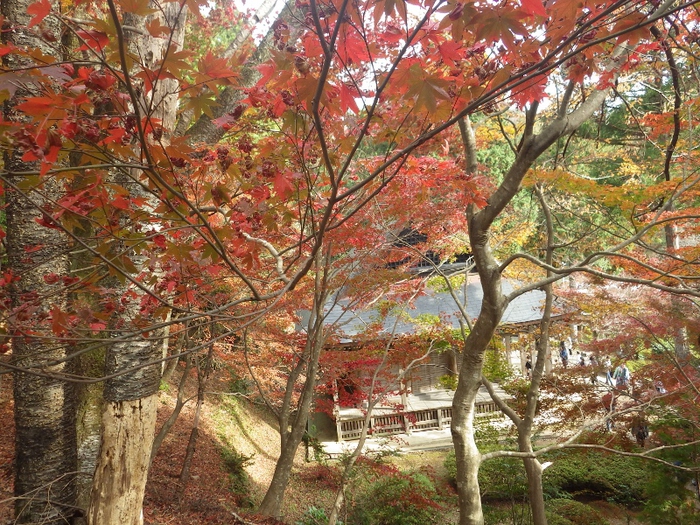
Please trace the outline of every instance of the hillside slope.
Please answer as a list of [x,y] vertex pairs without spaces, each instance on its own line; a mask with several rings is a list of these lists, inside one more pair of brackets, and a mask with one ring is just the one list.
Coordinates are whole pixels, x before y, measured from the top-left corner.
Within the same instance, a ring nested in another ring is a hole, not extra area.
[[[144,505],[144,515],[147,525],[197,525],[205,523],[213,525],[264,524],[294,523],[310,505],[329,505],[330,499],[328,488],[307,481],[304,472],[313,471],[315,465],[304,462],[304,449],[300,447],[285,505],[283,522],[254,515],[254,509],[262,499],[271,479],[280,448],[279,439],[272,416],[264,406],[228,392],[227,373],[219,370],[211,382],[201,416],[200,428],[190,473],[182,498],[178,502],[179,479],[195,413],[195,405],[193,400],[185,406],[174,427],[164,441],[153,463],[149,477]],[[12,491],[14,452],[14,426],[11,382],[6,375],[0,385],[0,515],[0,523],[12,523]],[[225,457],[250,457],[245,466],[249,487],[240,494],[240,485],[227,469]],[[158,416],[158,429],[168,417],[175,405],[177,377],[173,377],[171,385],[160,393],[161,404]],[[195,384],[191,381],[187,389],[188,397],[195,393]],[[239,516],[245,521],[240,521],[234,516]]]

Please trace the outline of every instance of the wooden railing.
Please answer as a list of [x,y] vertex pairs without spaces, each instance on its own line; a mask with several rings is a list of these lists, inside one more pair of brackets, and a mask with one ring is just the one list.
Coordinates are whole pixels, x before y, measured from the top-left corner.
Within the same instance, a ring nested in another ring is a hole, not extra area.
[[[387,414],[370,417],[370,423],[369,434],[373,436],[383,436],[401,433],[409,433],[413,431],[432,430],[440,430],[450,427],[452,416],[452,407],[442,407],[441,408],[418,411]],[[339,441],[359,439],[364,423],[364,418],[355,418],[336,421],[338,437]],[[476,417],[491,417],[502,415],[494,402],[490,401],[476,404]]]

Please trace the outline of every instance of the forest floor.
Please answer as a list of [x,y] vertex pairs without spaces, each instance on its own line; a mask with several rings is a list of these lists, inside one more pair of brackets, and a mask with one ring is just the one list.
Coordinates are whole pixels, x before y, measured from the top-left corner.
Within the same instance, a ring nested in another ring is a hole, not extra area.
[[[176,424],[163,443],[153,463],[144,504],[144,517],[147,525],[271,525],[294,524],[310,506],[329,509],[334,498],[333,484],[329,482],[328,472],[318,463],[304,462],[304,448],[300,447],[290,485],[286,493],[283,521],[256,516],[253,511],[261,501],[272,477],[279,450],[279,438],[270,414],[264,407],[230,394],[226,380],[222,377],[209,384],[210,393],[203,407],[199,435],[188,482],[180,497],[179,477],[194,418],[195,407],[193,403],[186,405]],[[11,381],[4,375],[0,387],[0,515],[0,525],[12,524],[12,490],[14,451],[14,426]],[[442,465],[445,451],[434,450],[404,454],[392,459],[401,468],[417,468],[428,465],[434,468],[439,479],[447,479]],[[603,513],[612,525],[639,525],[633,515],[624,509],[604,502],[596,502],[596,508]],[[161,406],[159,411],[158,428],[167,419],[174,405],[176,392],[174,386],[161,391]],[[243,485],[233,470],[226,470],[231,461],[225,461],[224,457],[244,459],[247,481]],[[455,512],[443,515],[446,524],[455,522]]]
[[[295,471],[285,498],[284,521],[256,516],[253,511],[261,501],[272,477],[276,460],[280,452],[279,437],[268,411],[261,406],[227,394],[226,384],[215,380],[210,385],[212,392],[203,406],[200,428],[188,483],[178,499],[180,473],[194,419],[195,408],[194,401],[186,405],[155,458],[150,472],[144,504],[144,518],[147,525],[278,525],[295,522],[309,506],[330,507],[333,496],[321,479],[317,479],[312,464],[304,461],[303,446],[297,456]],[[0,525],[13,524],[13,499],[14,427],[11,381],[7,375],[1,376],[0,393]],[[228,455],[251,458],[244,463],[248,480],[246,486],[242,486],[227,468],[223,458]],[[157,430],[168,417],[175,403],[176,387],[172,386],[160,392],[161,405],[159,409]],[[193,394],[194,384],[187,394]],[[234,494],[236,488],[243,493]]]

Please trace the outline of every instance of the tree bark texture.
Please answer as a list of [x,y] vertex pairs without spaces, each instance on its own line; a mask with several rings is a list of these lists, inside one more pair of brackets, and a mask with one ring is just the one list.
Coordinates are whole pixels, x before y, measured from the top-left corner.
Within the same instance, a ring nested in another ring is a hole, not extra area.
[[[49,318],[52,308],[65,309],[66,298],[56,286],[47,284],[43,277],[48,274],[67,275],[69,269],[66,237],[58,230],[42,226],[36,222],[44,215],[40,209],[59,194],[60,186],[46,177],[35,187],[20,192],[12,187],[22,182],[23,177],[11,173],[37,168],[21,161],[22,151],[5,154],[4,167],[9,174],[6,189],[7,241],[8,269],[18,279],[12,284],[11,295],[13,312],[8,319],[8,331],[12,336],[12,351],[11,364],[22,369],[14,374],[14,393],[16,436],[15,482],[14,489],[17,498],[15,506],[16,523],[64,524],[75,514],[77,456],[76,451],[75,396],[74,387],[59,376],[69,368],[60,360],[66,356],[68,349],[62,342],[32,335],[48,329],[37,324]],[[43,53],[60,58],[59,50],[38,39],[27,27],[28,20],[27,7],[33,0],[2,0],[2,14],[12,29],[2,31],[3,41],[12,43],[19,47],[40,47]],[[12,70],[31,65],[21,63],[17,56],[11,54],[3,57],[4,65]],[[48,17],[44,26],[45,34],[59,35],[57,19]],[[21,118],[13,111],[14,99],[5,105],[5,118],[12,121]],[[17,91],[16,97],[32,95],[27,86]]]
[[158,395],[161,373],[161,348],[157,340],[135,340],[110,344],[106,357],[105,376],[109,377],[104,386],[104,408],[102,414],[102,434],[99,459],[92,486],[88,519],[89,525],[142,525],[142,506],[155,431]]
[[[32,329],[31,323],[45,315],[53,308],[65,308],[65,298],[57,295],[51,302],[46,298],[54,291],[43,279],[45,274],[67,275],[68,257],[63,253],[66,240],[58,231],[40,226],[35,220],[43,214],[36,208],[42,204],[8,188],[7,194],[7,227],[8,269],[19,278],[12,290],[13,309],[17,309],[17,315],[11,317],[8,331],[14,335],[12,342],[12,364],[24,370],[15,372],[14,380],[16,468],[15,477],[16,518],[19,523],[65,523],[65,518],[75,512],[77,457],[76,417],[76,398],[74,385],[54,375],[69,371],[67,363],[51,364],[65,358],[67,351],[66,344],[25,335]],[[14,169],[25,167],[6,158],[6,167]],[[31,253],[25,253],[26,247],[43,247]]]
[[481,248],[474,249],[478,245],[472,242],[475,259],[481,257],[480,272],[484,294],[481,313],[465,341],[459,378],[453,401],[453,415],[451,427],[456,456],[457,480],[460,515],[460,525],[483,525],[484,521],[478,478],[481,456],[476,444],[474,434],[475,401],[481,382],[484,355],[507,303],[501,293],[501,280],[496,266],[488,260],[493,259],[487,245],[481,243]]
[[[453,416],[451,429],[455,450],[457,470],[456,480],[460,515],[459,525],[483,525],[484,521],[479,489],[478,474],[481,462],[481,455],[476,445],[474,433],[475,400],[480,382],[473,379],[477,372],[467,374],[461,373],[455,395],[453,402]],[[478,376],[482,375],[479,369]]]
[[[143,523],[142,505],[155,433],[158,393],[162,373],[163,339],[169,335],[164,330],[150,331],[148,338],[135,330],[131,335],[127,332],[121,332],[120,341],[109,345],[105,360],[105,378],[104,393],[105,407],[102,414],[102,439],[99,459],[93,483],[88,519],[89,525],[139,525]],[[124,44],[130,47],[135,56],[141,57],[146,67],[150,67],[165,54],[168,43],[180,49],[183,45],[185,8],[179,1],[159,6],[154,5],[156,14],[151,17],[160,17],[161,23],[171,28],[171,38],[167,40],[149,37],[147,31],[130,32]],[[131,100],[139,114],[160,120],[166,131],[174,126],[178,89],[167,79],[155,86],[148,99]],[[136,327],[138,323],[131,323],[139,317],[139,300],[132,300],[123,316],[124,326]],[[129,15],[128,25],[138,28],[145,26],[146,18]],[[143,191],[135,183],[129,190],[134,194]],[[142,297],[145,291],[134,288],[137,296]],[[144,262],[136,257],[134,262],[138,268]],[[146,174],[134,173],[134,179],[143,178]],[[148,200],[149,196],[144,191],[142,196]]]
[[91,525],[143,525],[142,506],[154,433],[158,396],[154,394],[147,397],[130,400],[112,401],[105,403],[103,411],[103,426],[99,465],[95,472],[88,521]]

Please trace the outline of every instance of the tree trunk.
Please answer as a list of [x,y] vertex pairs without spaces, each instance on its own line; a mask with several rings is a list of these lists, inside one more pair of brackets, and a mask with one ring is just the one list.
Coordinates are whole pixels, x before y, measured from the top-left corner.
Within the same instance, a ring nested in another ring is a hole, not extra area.
[[103,411],[103,426],[99,466],[95,473],[88,520],[91,525],[143,525],[142,506],[154,433],[158,396],[155,394],[144,398],[106,402]]
[[[9,188],[6,194],[8,269],[19,278],[12,289],[12,305],[17,315],[10,316],[8,332],[15,335],[12,342],[12,364],[24,370],[15,372],[14,381],[16,468],[15,473],[16,517],[17,523],[62,523],[75,512],[77,455],[75,387],[59,377],[48,377],[40,374],[60,374],[70,371],[68,364],[48,364],[53,361],[59,362],[66,357],[67,349],[64,343],[21,335],[35,328],[28,325],[30,319],[48,318],[51,308],[65,309],[65,300],[59,296],[52,301],[46,299],[52,291],[42,278],[49,273],[67,275],[68,261],[63,249],[66,241],[59,232],[40,226],[35,220],[43,215],[36,209],[42,202],[32,201]],[[12,159],[6,159],[6,167],[10,169],[27,169]],[[40,246],[39,250],[28,253],[25,248]]]
[[[521,420],[511,417],[517,428],[519,450],[523,452],[532,453],[532,431],[538,403],[538,395],[542,378],[545,372],[547,363],[552,363],[548,357],[553,297],[552,285],[548,284],[542,287],[545,293],[545,302],[541,321],[538,341],[535,346],[537,362],[532,371],[532,378],[526,398],[527,402],[524,416]],[[523,458],[528,482],[528,492],[534,525],[547,525],[542,482],[542,466],[537,458]],[[540,186],[536,184],[535,191],[541,206],[545,221],[547,234],[545,262],[550,266],[553,262],[556,242],[553,219],[550,209]],[[552,277],[552,272],[548,269],[547,278]]]
[[[307,345],[305,373],[305,380],[300,400],[290,429],[288,419],[284,414],[289,414],[289,407],[281,411],[283,417],[279,417],[280,427],[281,453],[276,465],[272,480],[259,509],[261,514],[278,517],[281,513],[284,495],[287,487],[297,452],[305,433],[313,399],[318,371],[318,363],[323,343],[323,328],[319,324],[318,329],[322,331],[317,335],[309,338]],[[288,392],[292,391],[293,383],[288,385]],[[322,322],[323,316],[319,316]]]
[[[151,463],[156,455],[165,438],[176,422],[184,406],[188,401],[185,397],[185,388],[188,377],[193,365],[193,357],[190,353],[187,357],[186,366],[182,374],[178,387],[176,403],[172,413],[159,430],[154,439],[151,454]],[[162,380],[166,380],[165,374]]]
[[[183,119],[178,124],[175,135],[187,134],[192,143],[200,143],[213,144],[219,141],[225,133],[224,129],[212,121],[234,110],[244,97],[242,88],[248,88],[254,86],[261,77],[257,67],[268,59],[271,55],[271,51],[283,43],[276,41],[275,28],[279,23],[286,24],[295,33],[299,31],[300,20],[305,20],[304,10],[294,2],[286,2],[282,10],[241,71],[241,75],[236,87],[226,87],[216,96],[216,103],[211,109],[211,116],[204,114],[188,129],[189,119]],[[257,7],[260,14],[265,17],[269,11],[270,0],[262,0]],[[245,37],[251,33],[244,33],[225,54],[230,56]],[[294,39],[293,35],[290,40]]]
[[281,451],[281,454],[276,464],[274,473],[270,485],[260,506],[259,512],[264,515],[279,517],[281,513],[284,496],[288,485],[296,454],[303,434],[297,439],[290,435]]
[[456,481],[458,494],[460,515],[459,525],[483,525],[484,521],[480,495],[478,476],[481,460],[481,455],[476,445],[474,433],[474,419],[476,411],[475,401],[481,382],[484,355],[505,307],[503,300],[500,296],[500,276],[496,274],[488,282],[482,278],[484,293],[481,314],[465,341],[461,368],[453,403],[451,430],[455,449],[457,477]]
[[[527,477],[529,502],[532,513],[533,525],[547,525],[547,520],[545,512],[545,506],[542,480],[543,470],[542,466],[537,458],[524,458],[523,461]],[[518,433],[519,451],[532,453],[533,451],[529,432]]]
[[[131,336],[125,331],[120,334],[124,340],[109,346],[106,357],[105,376],[109,378],[105,383],[104,395],[105,405],[102,416],[102,439],[100,455],[93,483],[88,519],[89,525],[141,525],[143,521],[142,506],[155,432],[158,394],[162,372],[163,340],[169,336],[166,330],[149,331],[148,339],[130,322],[139,318],[139,300],[145,292],[134,287],[136,298],[131,301],[121,315],[125,326],[134,329]],[[147,18],[129,14],[128,25],[142,30],[128,32],[130,40],[120,43],[138,51],[134,54],[145,58],[145,67],[150,67],[165,54],[168,45],[174,45],[176,49],[183,47],[185,10],[178,1],[160,6],[154,4],[156,13],[149,18],[159,17],[162,24],[171,28],[171,37],[167,39],[151,38],[144,29]],[[136,113],[149,118],[160,119],[164,128],[168,130],[174,128],[178,94],[172,80],[166,78],[155,86],[148,101],[132,100]],[[141,194],[147,201],[150,197],[135,183],[130,189],[131,194]],[[134,256],[134,264],[139,267],[145,262]],[[134,74],[122,64],[124,75]],[[111,13],[116,16],[116,8],[110,0]],[[115,19],[114,22],[121,32],[121,21]],[[142,174],[135,173],[134,179],[144,178]]]
[[336,497],[328,519],[328,525],[335,525],[338,523],[341,511],[345,502],[345,492],[350,482],[352,471],[357,460],[361,454],[368,435],[368,431],[371,419],[371,415],[374,404],[370,404],[369,408],[365,416],[363,427],[357,445],[348,459],[344,468],[339,487],[336,493]]
[[[460,525],[483,525],[484,520],[478,478],[481,456],[476,444],[474,434],[475,401],[481,382],[484,355],[507,304],[502,293],[499,265],[493,256],[488,241],[489,221],[483,223],[473,206],[467,210],[469,225],[469,235],[475,266],[479,275],[483,292],[483,299],[480,313],[464,343],[460,372],[453,402],[453,409],[451,429],[455,449],[460,519]],[[469,119],[465,118],[459,123],[466,159],[466,173],[471,174],[477,170],[475,137]]]
[[136,341],[115,343],[109,347],[106,358],[106,376],[110,378],[105,383],[100,454],[91,493],[88,521],[89,525],[139,525],[143,523],[142,506],[155,429],[161,368],[159,361],[161,350],[157,341]]
[[[95,471],[100,450],[101,433],[102,393],[102,383],[94,383],[77,386],[77,469],[78,473],[77,486],[77,506],[83,509],[89,508],[93,475]],[[103,358],[96,357],[94,350],[91,355],[81,356],[77,359],[78,374],[89,377],[100,377],[104,368]],[[99,371],[94,370],[100,363],[102,365]]]
[[[76,449],[74,396],[72,386],[64,381],[42,377],[23,372],[17,372],[14,377],[15,425],[15,480],[14,493],[17,498],[15,506],[16,523],[63,524],[75,514],[77,456]],[[46,350],[37,344],[20,344],[13,345],[15,364],[24,368],[29,368],[38,364],[23,357]]]
[[213,345],[210,345],[206,358],[205,365],[203,369],[198,365],[198,382],[197,401],[193,423],[179,480],[179,486],[177,492],[177,500],[181,502],[190,474],[190,470],[191,464],[194,454],[199,433],[199,426],[201,415],[201,411],[205,398],[205,391],[211,368],[213,352]]
[[[287,388],[278,418],[281,446],[281,453],[276,465],[272,480],[259,509],[261,514],[278,517],[281,513],[283,500],[297,451],[305,434],[314,396],[321,352],[325,342],[325,333],[323,323],[325,318],[323,310],[330,291],[327,279],[330,267],[330,258],[326,257],[323,266],[316,272],[313,310],[307,325],[307,338],[304,350],[296,365],[290,372],[287,382]],[[295,415],[291,418],[294,387],[302,372],[305,379]],[[316,264],[320,267],[321,252],[316,257]]]
[[[480,381],[474,381],[475,373],[464,374],[464,369],[460,376],[453,403],[453,416],[451,430],[455,449],[457,472],[456,481],[458,494],[460,525],[483,525],[484,521],[479,488],[478,475],[481,462],[481,455],[477,447],[474,436],[475,401]],[[478,376],[482,374],[479,369]]]
[[[21,192],[12,186],[22,182],[23,176],[10,174],[37,168],[20,161],[23,151],[4,154],[4,169],[8,172],[5,199],[8,269],[16,278],[10,291],[13,312],[8,318],[8,333],[13,336],[11,364],[22,369],[14,373],[14,393],[16,436],[15,479],[14,487],[16,523],[65,524],[75,513],[77,456],[76,451],[75,398],[74,386],[57,376],[71,370],[62,360],[68,353],[67,345],[53,339],[47,324],[40,327],[41,320],[49,320],[53,309],[66,311],[66,298],[56,286],[47,284],[43,277],[48,274],[67,275],[69,267],[66,249],[69,244],[63,232],[37,224],[37,220],[42,219],[42,208],[58,195],[60,186],[47,177],[42,179],[40,191],[29,189]],[[57,50],[39,39],[27,26],[30,17],[26,10],[33,0],[3,0],[1,10],[7,24],[13,29],[3,28],[2,39],[21,47],[37,47],[45,54],[61,59]],[[3,58],[4,65],[11,71],[34,66],[11,54]],[[42,31],[56,40],[60,33],[57,20],[49,16],[42,26]],[[14,100],[5,105],[5,119],[12,120],[19,118],[14,112]],[[32,85],[25,85],[15,93],[17,97],[31,95]],[[32,332],[47,337],[31,337]],[[40,374],[58,374],[51,377]]]

